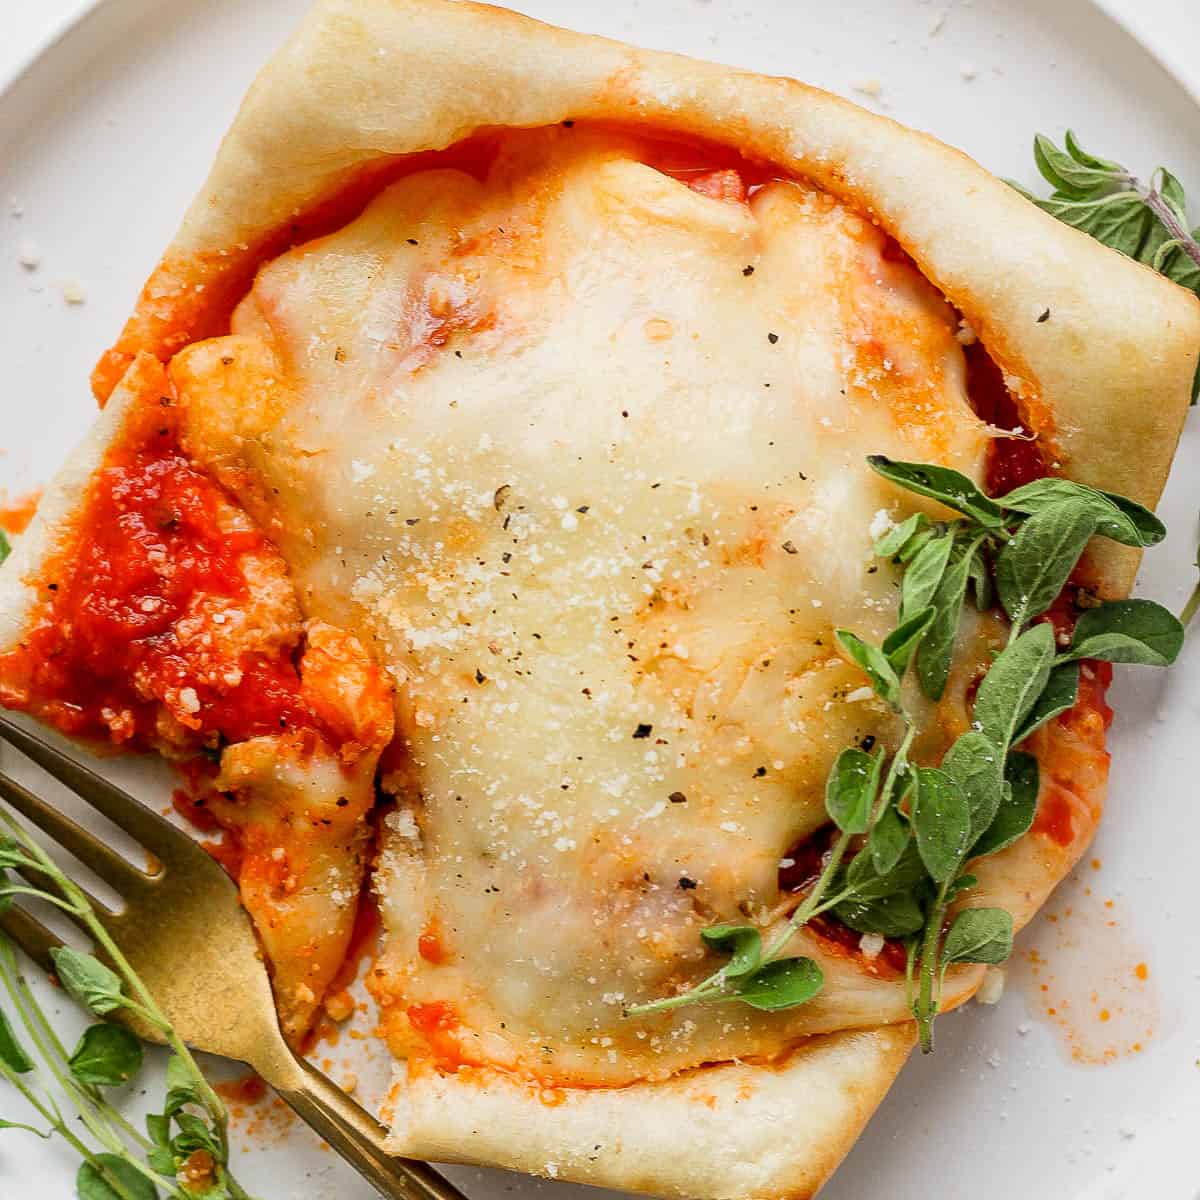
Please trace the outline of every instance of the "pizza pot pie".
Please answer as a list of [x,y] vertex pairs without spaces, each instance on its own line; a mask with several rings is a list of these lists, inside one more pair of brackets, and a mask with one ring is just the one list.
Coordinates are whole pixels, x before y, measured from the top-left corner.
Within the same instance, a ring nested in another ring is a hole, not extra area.
[[[830,915],[799,930],[793,948],[821,966],[825,987],[809,1003],[776,1012],[719,1004],[630,1013],[709,974],[719,960],[698,932],[726,922],[779,931],[830,845],[824,781],[841,749],[895,743],[898,722],[833,636],[843,626],[878,642],[895,624],[897,574],[871,551],[879,532],[917,510],[946,515],[871,472],[868,454],[951,466],[993,494],[1049,474],[1156,503],[1186,411],[1200,333],[1198,305],[1182,289],[1048,217],[958,151],[814,88],[556,30],[496,8],[434,0],[322,0],[252,87],[205,185],[92,382],[103,409],[0,577],[0,698],[77,739],[215,764],[211,814],[237,841],[241,894],[265,945],[284,1029],[300,1041],[344,959],[365,882],[382,911],[386,938],[367,976],[398,1071],[390,1100],[394,1150],[674,1196],[809,1197],[830,1175],[886,1091],[914,1044],[902,946],[864,939]],[[978,891],[1026,923],[1091,839],[1105,797],[1106,666],[1084,664],[1076,704],[1027,740],[1042,769],[1038,813],[1031,832],[977,867]],[[964,615],[942,699],[914,698],[914,759],[934,765],[971,722],[974,692],[1007,630],[997,612]],[[1138,552],[1097,541],[1081,568],[1092,596],[1127,595]],[[970,998],[985,969],[968,963],[949,970],[942,1006]]]

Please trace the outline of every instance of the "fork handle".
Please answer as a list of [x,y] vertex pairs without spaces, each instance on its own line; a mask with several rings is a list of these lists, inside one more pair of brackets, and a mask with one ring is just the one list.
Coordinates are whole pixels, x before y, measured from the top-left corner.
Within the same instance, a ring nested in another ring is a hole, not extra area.
[[384,1196],[392,1200],[464,1200],[462,1193],[425,1163],[393,1157],[384,1149],[385,1129],[372,1116],[325,1076],[306,1062],[296,1061],[296,1072],[288,1072],[285,1080],[271,1083],[275,1091],[305,1122]]

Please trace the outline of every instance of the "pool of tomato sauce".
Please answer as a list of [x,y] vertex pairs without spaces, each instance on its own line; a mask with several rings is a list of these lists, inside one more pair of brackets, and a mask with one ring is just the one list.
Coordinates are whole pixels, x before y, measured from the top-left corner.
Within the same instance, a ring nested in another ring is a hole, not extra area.
[[[171,396],[142,396],[133,403],[123,432],[92,479],[71,544],[44,568],[35,583],[41,593],[30,626],[16,648],[0,656],[0,698],[6,706],[29,710],[67,734],[143,748],[152,743],[160,697],[188,686],[195,690],[200,707],[186,719],[198,748],[296,728],[324,729],[303,698],[297,669],[290,654],[243,653],[238,660],[241,682],[223,691],[197,681],[188,646],[179,639],[176,627],[197,595],[251,601],[241,568],[243,557],[267,548],[258,531],[222,529],[219,512],[227,502],[218,485],[190,462],[179,444],[180,414]],[[113,725],[110,714],[128,714]]]

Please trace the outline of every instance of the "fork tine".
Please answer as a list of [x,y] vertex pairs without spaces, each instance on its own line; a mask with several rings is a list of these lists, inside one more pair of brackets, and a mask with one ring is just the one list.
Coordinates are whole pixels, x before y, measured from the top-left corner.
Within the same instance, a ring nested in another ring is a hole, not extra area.
[[138,885],[148,883],[150,878],[78,824],[0,771],[0,797],[119,892],[137,891]]
[[19,750],[138,841],[163,863],[179,859],[181,846],[190,844],[190,840],[166,820],[122,790],[88,768],[78,763],[37,736],[0,717],[0,737]]
[[21,906],[14,905],[0,912],[0,930],[10,938],[39,966],[48,972],[53,971],[54,964],[49,953],[63,944],[59,938]]

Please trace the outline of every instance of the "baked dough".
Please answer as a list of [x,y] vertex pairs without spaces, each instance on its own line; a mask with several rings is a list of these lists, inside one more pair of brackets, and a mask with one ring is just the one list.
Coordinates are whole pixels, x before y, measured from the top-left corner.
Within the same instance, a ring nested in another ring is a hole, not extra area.
[[[830,981],[816,1003],[773,1017],[703,1008],[631,1022],[620,1009],[706,968],[696,951],[700,926],[749,911],[765,924],[783,917],[777,862],[822,824],[821,787],[831,756],[856,737],[889,737],[890,721],[830,647],[835,624],[879,635],[891,619],[891,578],[871,567],[869,525],[911,505],[865,469],[866,452],[943,461],[982,481],[993,431],[970,410],[960,319],[978,334],[1056,472],[1155,504],[1181,428],[1200,339],[1200,310],[1184,291],[1048,217],[957,151],[816,89],[555,30],[495,8],[433,0],[324,0],[255,83],[195,204],[94,381],[101,401],[167,363],[166,389],[184,411],[183,447],[279,547],[304,620],[347,632],[392,679],[400,741],[383,778],[400,805],[386,820],[377,883],[390,938],[370,978],[401,1067],[393,1099],[397,1153],[500,1165],[674,1196],[809,1197],[828,1176],[890,1085],[911,1044],[901,978],[810,932],[798,937]],[[1025,923],[1091,839],[1106,785],[1100,700],[1040,732],[1035,748],[1064,819],[982,864],[980,889]],[[93,471],[116,437],[114,401],[0,581],[0,647],[19,643],[38,604],[43,564],[67,547]],[[921,754],[932,762],[968,721],[967,691],[1002,632],[991,617],[966,624],[946,700],[923,708]],[[1105,543],[1088,560],[1097,592],[1127,594],[1137,555]],[[959,967],[947,982],[951,1003],[971,995],[982,971]],[[668,162],[683,140],[713,171]]]

